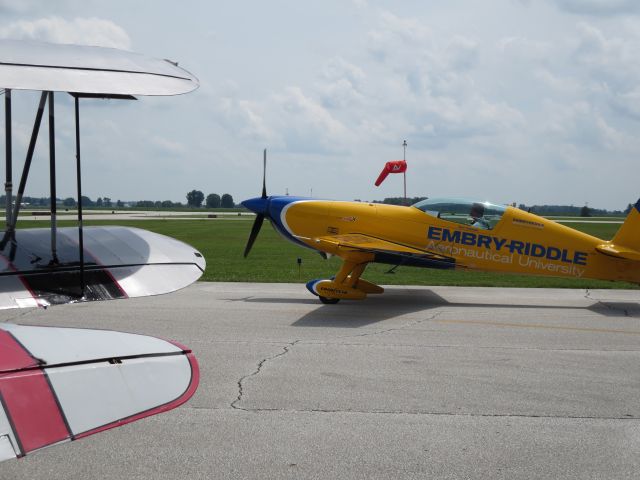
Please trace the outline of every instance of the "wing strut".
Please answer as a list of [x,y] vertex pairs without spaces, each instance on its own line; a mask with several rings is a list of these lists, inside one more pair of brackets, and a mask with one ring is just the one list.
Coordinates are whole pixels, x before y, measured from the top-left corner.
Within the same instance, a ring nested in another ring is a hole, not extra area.
[[[5,234],[0,244],[0,250],[4,248],[9,241],[13,241],[15,237],[15,229],[20,208],[26,185],[26,183],[33,156],[47,97],[47,92],[43,91],[41,95],[38,110],[36,116],[32,133],[18,190],[15,201],[15,206],[11,217],[11,221],[7,224]],[[15,245],[11,248],[10,259],[12,261],[15,254]]]
[[76,94],[74,97],[75,117],[76,153],[77,194],[78,198],[77,206],[78,218],[79,259],[80,263],[80,295],[83,299],[85,295],[84,262],[83,228],[82,196],[81,179],[81,166],[80,143],[80,130],[79,107],[79,98]]
[[59,263],[57,255],[57,208],[56,201],[57,197],[56,188],[56,174],[55,151],[55,135],[54,92],[48,91],[49,113],[49,145],[50,167],[50,196],[51,230],[51,257],[50,266],[56,265]]
[[12,118],[11,95],[11,89],[5,89],[5,130],[6,172],[5,191],[6,213],[6,225],[11,223],[12,191]]

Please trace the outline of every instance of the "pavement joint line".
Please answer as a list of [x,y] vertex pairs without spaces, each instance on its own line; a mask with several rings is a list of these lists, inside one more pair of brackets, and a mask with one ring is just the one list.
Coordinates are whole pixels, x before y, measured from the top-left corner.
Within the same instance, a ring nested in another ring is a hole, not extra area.
[[257,376],[261,371],[263,367],[266,363],[279,357],[285,356],[291,349],[295,345],[300,342],[300,340],[296,340],[288,343],[282,347],[283,351],[269,357],[264,358],[259,362],[255,371],[251,373],[240,378],[237,383],[238,387],[238,396],[230,405],[232,409],[242,410],[246,410],[246,409],[237,405],[241,402],[244,394],[244,387],[243,382],[250,378]]
[[256,414],[263,413],[267,414],[272,413],[308,413],[331,414],[375,415],[420,416],[447,417],[486,418],[542,419],[587,420],[614,420],[638,423],[640,422],[640,417],[636,416],[596,416],[582,415],[524,414],[492,413],[465,413],[445,412],[377,410],[307,409],[283,408],[245,408],[235,407],[231,408],[223,407],[211,407],[191,406],[187,405],[184,409],[208,411],[224,411],[237,410]]
[[301,342],[302,345],[306,345],[358,347],[404,348],[433,349],[446,348],[457,349],[500,350],[532,351],[551,352],[583,352],[606,353],[640,353],[640,349],[606,349],[584,348],[549,348],[520,346],[482,345],[460,344],[441,345],[419,344],[398,344],[354,343],[344,343],[324,342],[309,340]]
[[246,340],[248,341],[232,340],[212,340],[192,339],[194,340],[189,340],[189,344],[202,344],[206,345],[219,344],[244,345],[268,345],[281,346],[283,342],[281,341],[254,341]]
[[[397,348],[436,349],[442,348],[459,349],[498,350],[533,351],[552,352],[583,352],[606,353],[640,353],[640,349],[626,349],[612,348],[608,349],[598,348],[566,348],[519,346],[495,345],[455,344],[422,344],[400,343],[358,343],[331,341],[307,340],[297,340],[295,344],[310,346],[362,347]],[[269,345],[280,346],[283,342],[257,341],[245,341],[223,340],[206,341],[198,340],[190,340],[189,345],[202,344],[208,345],[213,344],[242,345]],[[352,337],[337,337],[336,340],[343,338],[354,338]]]
[[598,328],[576,327],[538,324],[527,324],[503,322],[497,322],[474,320],[457,320],[453,319],[447,320],[438,320],[438,322],[448,324],[455,324],[476,325],[500,327],[525,328],[534,329],[564,330],[568,331],[590,333],[626,334],[629,335],[640,335],[640,331],[630,330],[606,329]]

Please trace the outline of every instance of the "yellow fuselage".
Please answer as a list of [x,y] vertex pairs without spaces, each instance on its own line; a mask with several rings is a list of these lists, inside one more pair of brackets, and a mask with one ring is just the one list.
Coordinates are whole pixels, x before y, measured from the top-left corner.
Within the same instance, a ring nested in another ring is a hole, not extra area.
[[[348,235],[362,235],[404,247],[410,252],[418,251],[454,259],[456,268],[574,278],[591,278],[626,281],[640,283],[640,262],[603,254],[595,248],[608,242],[544,218],[508,206],[499,222],[489,231],[435,217],[413,207],[353,202],[308,200],[291,201],[281,212],[280,218],[285,236],[291,235],[297,240],[312,248],[347,259],[374,261],[372,256],[361,250],[349,247],[349,242],[327,242],[322,239],[340,238],[348,240]],[[380,250],[373,241],[371,248]]]

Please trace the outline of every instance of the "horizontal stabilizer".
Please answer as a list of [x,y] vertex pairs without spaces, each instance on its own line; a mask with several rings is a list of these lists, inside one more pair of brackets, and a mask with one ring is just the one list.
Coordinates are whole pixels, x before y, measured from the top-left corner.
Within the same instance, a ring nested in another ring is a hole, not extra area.
[[0,329],[0,461],[23,456],[40,449],[61,442],[74,440],[175,408],[185,402],[194,394],[199,382],[199,367],[191,351],[177,344],[147,336],[109,331],[63,328],[23,326],[4,324]]
[[603,244],[596,247],[596,250],[603,254],[619,258],[635,261],[640,261],[640,252],[624,246],[616,245],[612,243],[606,243],[608,244]]

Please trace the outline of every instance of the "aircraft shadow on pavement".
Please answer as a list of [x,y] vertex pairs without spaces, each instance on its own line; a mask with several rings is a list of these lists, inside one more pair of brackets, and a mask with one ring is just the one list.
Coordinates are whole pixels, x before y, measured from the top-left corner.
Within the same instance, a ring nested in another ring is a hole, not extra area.
[[588,310],[610,317],[627,317],[640,318],[640,303],[634,302],[617,302],[595,301],[595,303],[588,307]]
[[640,303],[630,302],[605,302],[594,300],[587,306],[554,304],[551,298],[548,305],[535,304],[493,303],[491,298],[487,298],[487,302],[456,302],[447,300],[430,289],[417,290],[399,291],[389,290],[380,296],[369,296],[365,301],[342,301],[335,305],[321,305],[316,298],[303,299],[281,298],[267,298],[251,297],[241,301],[263,303],[314,304],[319,307],[304,315],[291,325],[301,327],[358,328],[407,314],[420,312],[442,307],[511,309],[570,310],[587,310],[608,317],[640,317]]

